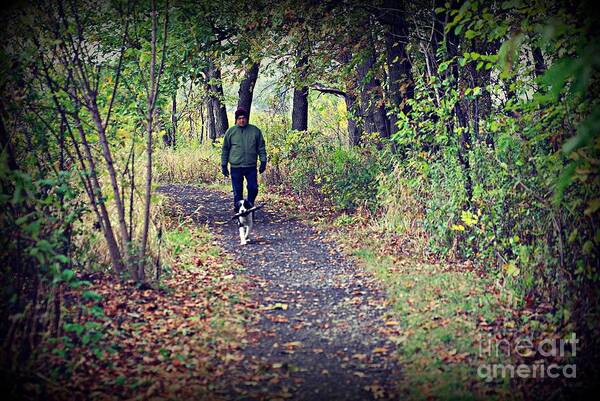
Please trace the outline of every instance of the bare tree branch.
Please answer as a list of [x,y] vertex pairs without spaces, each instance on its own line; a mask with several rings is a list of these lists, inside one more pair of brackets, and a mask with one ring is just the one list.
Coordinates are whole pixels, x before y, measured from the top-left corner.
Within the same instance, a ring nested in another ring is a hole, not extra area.
[[121,75],[121,70],[125,49],[126,40],[128,32],[129,22],[129,18],[126,17],[125,26],[123,36],[122,44],[120,49],[120,53],[118,63],[115,72],[115,80],[107,113],[104,124],[104,129],[106,129],[110,120],[111,113],[119,82],[119,79]]
[[310,86],[310,89],[318,91],[324,93],[331,94],[345,98],[345,97],[349,95],[345,92],[341,90],[335,88],[325,87],[317,83]]

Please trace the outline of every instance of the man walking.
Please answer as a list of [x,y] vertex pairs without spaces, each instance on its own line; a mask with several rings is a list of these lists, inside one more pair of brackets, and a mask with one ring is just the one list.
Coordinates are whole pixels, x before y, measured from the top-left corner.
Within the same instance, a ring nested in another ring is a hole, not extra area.
[[221,159],[221,164],[222,172],[225,177],[229,176],[228,163],[231,165],[231,178],[234,197],[234,211],[237,213],[238,202],[243,199],[243,180],[246,179],[248,196],[247,200],[254,206],[254,203],[258,193],[257,170],[257,160],[260,159],[260,166],[258,171],[262,174],[266,170],[267,157],[264,139],[261,130],[252,124],[248,124],[248,112],[242,108],[238,108],[235,112],[235,125],[229,128],[225,134],[222,148]]

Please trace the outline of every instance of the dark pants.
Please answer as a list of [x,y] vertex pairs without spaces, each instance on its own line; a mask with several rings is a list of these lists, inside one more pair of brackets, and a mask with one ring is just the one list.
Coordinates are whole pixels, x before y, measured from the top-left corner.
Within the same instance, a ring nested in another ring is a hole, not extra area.
[[238,168],[232,167],[230,172],[234,197],[234,207],[237,211],[238,202],[243,199],[243,181],[245,177],[247,184],[248,200],[253,206],[258,193],[257,171],[256,167],[240,167]]

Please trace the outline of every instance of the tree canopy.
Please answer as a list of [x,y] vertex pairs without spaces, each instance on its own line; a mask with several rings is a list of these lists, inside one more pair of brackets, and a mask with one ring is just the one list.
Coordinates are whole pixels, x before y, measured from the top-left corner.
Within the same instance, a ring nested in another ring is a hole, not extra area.
[[[266,136],[270,163],[263,182],[271,187],[283,186],[331,206],[337,213],[366,213],[390,234],[422,239],[423,254],[474,261],[518,293],[522,299],[550,303],[573,319],[565,321],[571,330],[592,331],[598,315],[599,186],[600,110],[598,105],[600,54],[597,22],[589,2],[548,1],[355,1],[134,1],[42,0],[11,5],[0,17],[3,40],[0,57],[1,230],[2,234],[2,319],[33,312],[31,305],[54,295],[56,286],[76,283],[76,275],[98,268],[142,286],[159,281],[163,228],[159,222],[155,192],[177,149],[194,149],[201,144],[217,150],[237,106],[245,107]],[[210,157],[189,168],[195,180],[216,181],[219,166]],[[23,344],[15,348],[18,355],[30,355],[31,349]],[[2,324],[3,339],[14,329]]]

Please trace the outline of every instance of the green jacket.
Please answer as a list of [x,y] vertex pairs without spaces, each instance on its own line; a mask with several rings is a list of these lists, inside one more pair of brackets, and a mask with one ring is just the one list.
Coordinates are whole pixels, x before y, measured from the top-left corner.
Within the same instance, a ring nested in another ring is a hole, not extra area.
[[253,125],[249,124],[242,128],[236,125],[229,128],[226,132],[224,138],[221,155],[221,165],[225,165],[229,162],[232,167],[255,167],[257,164],[257,158],[260,157],[260,161],[266,163],[267,159],[265,144],[261,130]]

